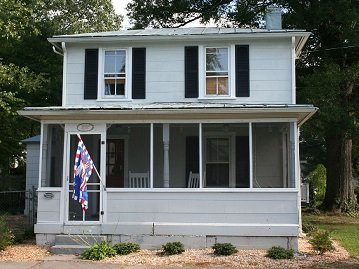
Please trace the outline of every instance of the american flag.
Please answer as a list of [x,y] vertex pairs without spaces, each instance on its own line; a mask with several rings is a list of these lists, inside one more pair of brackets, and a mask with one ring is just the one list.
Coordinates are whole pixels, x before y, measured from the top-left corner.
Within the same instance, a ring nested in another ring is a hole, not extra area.
[[74,173],[74,179],[73,196],[72,196],[74,200],[78,200],[81,205],[84,212],[88,207],[87,183],[92,173],[93,167],[93,162],[80,136],[79,135],[79,140],[78,144],[75,158]]

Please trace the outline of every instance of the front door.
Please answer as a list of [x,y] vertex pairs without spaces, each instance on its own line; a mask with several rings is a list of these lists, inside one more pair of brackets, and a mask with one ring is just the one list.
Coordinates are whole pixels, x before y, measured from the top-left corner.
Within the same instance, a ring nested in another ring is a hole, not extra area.
[[[98,175],[93,168],[92,173],[87,183],[87,200],[88,206],[87,210],[84,210],[78,200],[73,199],[74,179],[75,157],[77,153],[79,139],[77,134],[70,134],[69,137],[68,149],[69,155],[67,159],[68,161],[68,168],[69,178],[67,186],[68,198],[68,215],[67,217],[68,221],[100,221],[100,216],[102,184]],[[101,134],[81,134],[82,141],[86,147],[96,169],[101,176],[100,164],[101,154]]]
[[124,186],[125,163],[124,160],[125,146],[124,139],[107,139],[106,144],[106,183],[107,187],[118,188],[123,188]]

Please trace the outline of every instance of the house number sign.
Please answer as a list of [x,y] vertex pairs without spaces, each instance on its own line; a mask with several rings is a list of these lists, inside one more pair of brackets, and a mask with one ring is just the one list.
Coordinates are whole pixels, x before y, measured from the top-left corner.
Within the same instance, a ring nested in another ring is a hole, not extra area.
[[53,199],[54,198],[54,194],[49,192],[45,192],[47,193],[44,193],[44,198],[49,199]]
[[94,129],[94,125],[90,123],[82,123],[77,125],[77,129],[78,131],[87,132],[92,131]]

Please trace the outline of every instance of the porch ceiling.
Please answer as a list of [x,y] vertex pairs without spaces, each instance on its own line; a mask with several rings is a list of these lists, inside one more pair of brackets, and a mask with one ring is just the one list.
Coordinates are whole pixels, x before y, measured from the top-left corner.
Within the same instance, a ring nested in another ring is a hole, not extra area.
[[74,107],[29,107],[17,112],[21,115],[37,121],[65,121],[69,122],[74,121],[165,121],[187,120],[190,121],[213,120],[232,120],[282,118],[296,118],[300,126],[316,112],[317,108],[311,105],[259,105],[215,104],[173,103],[153,103],[145,105],[138,105],[134,104],[117,106],[104,106]]

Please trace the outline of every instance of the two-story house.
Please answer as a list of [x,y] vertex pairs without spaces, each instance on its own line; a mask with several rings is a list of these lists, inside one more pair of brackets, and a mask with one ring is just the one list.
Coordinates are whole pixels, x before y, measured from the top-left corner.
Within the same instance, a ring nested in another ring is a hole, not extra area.
[[[153,29],[55,36],[49,39],[58,53],[63,54],[63,101],[60,107],[27,107],[20,114],[41,122],[40,169],[37,222],[35,229],[38,244],[54,244],[57,235],[86,234],[101,235],[115,243],[121,241],[136,241],[147,247],[158,247],[166,241],[180,240],[190,247],[205,247],[217,242],[231,242],[242,248],[268,248],[275,245],[296,249],[300,230],[300,207],[299,128],[317,110],[313,106],[296,104],[295,74],[295,61],[310,33],[301,30],[214,28],[181,28],[177,29]],[[77,133],[81,136],[101,177],[94,172],[88,182],[88,210],[83,211],[79,202],[72,199],[74,163],[78,140]]]

